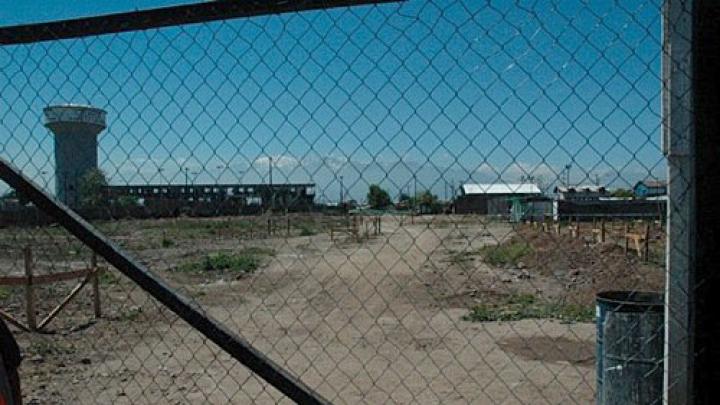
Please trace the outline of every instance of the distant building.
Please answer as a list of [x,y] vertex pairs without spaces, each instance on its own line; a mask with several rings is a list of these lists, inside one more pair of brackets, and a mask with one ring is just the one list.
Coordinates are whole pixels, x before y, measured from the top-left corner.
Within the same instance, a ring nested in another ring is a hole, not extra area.
[[581,186],[573,187],[557,186],[554,190],[558,200],[567,201],[593,201],[608,196],[606,188],[601,186]]
[[667,182],[663,181],[649,180],[647,181],[641,181],[636,184],[633,189],[633,192],[636,198],[643,198],[664,196],[667,195]]
[[224,206],[243,211],[254,208],[264,210],[309,211],[314,206],[315,190],[315,184],[309,183],[300,184],[201,184],[185,185],[171,184],[119,185],[107,186],[107,194],[111,201],[117,201],[123,198],[130,198],[142,201],[144,206],[161,211],[173,210],[188,206],[206,206],[210,210]]
[[462,214],[499,215],[509,215],[514,201],[518,201],[518,199],[529,199],[539,197],[542,193],[540,189],[536,184],[524,183],[513,184],[503,183],[497,184],[465,184],[460,187],[460,194],[455,200],[455,213]]

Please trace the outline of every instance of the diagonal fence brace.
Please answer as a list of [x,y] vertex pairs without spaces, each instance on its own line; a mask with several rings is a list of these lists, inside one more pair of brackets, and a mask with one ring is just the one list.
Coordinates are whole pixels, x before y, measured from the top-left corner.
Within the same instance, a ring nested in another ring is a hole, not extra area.
[[208,314],[193,301],[177,293],[160,278],[145,266],[134,259],[114,242],[103,235],[90,224],[69,208],[48,194],[26,177],[15,167],[4,159],[0,157],[0,178],[29,200],[39,209],[56,220],[59,224],[157,300],[226,352],[295,402],[301,404],[331,404],[316,392],[278,365],[239,336],[228,329],[220,322]]

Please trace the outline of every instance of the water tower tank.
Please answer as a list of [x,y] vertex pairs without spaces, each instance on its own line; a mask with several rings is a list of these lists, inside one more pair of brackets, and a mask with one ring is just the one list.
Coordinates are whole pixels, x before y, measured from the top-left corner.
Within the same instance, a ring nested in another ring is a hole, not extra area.
[[55,134],[55,191],[58,198],[64,203],[72,207],[78,205],[78,186],[83,176],[93,169],[98,168],[98,149],[97,136],[106,126],[106,111],[90,106],[68,104],[64,105],[47,106],[44,110],[45,121],[44,125]]

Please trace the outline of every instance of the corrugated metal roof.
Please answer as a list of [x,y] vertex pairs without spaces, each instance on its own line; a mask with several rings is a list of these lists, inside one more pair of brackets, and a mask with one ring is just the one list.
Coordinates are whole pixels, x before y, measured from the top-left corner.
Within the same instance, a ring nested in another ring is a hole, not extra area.
[[529,183],[498,183],[494,184],[466,184],[462,185],[463,193],[466,195],[491,194],[541,194],[541,191],[537,185]]

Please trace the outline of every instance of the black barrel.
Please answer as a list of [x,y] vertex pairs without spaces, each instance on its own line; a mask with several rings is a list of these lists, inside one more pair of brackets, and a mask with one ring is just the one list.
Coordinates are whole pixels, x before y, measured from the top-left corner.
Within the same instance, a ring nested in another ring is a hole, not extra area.
[[597,294],[597,331],[597,405],[621,404],[661,404],[663,391],[664,343],[664,297],[662,293],[646,292],[609,291]]

